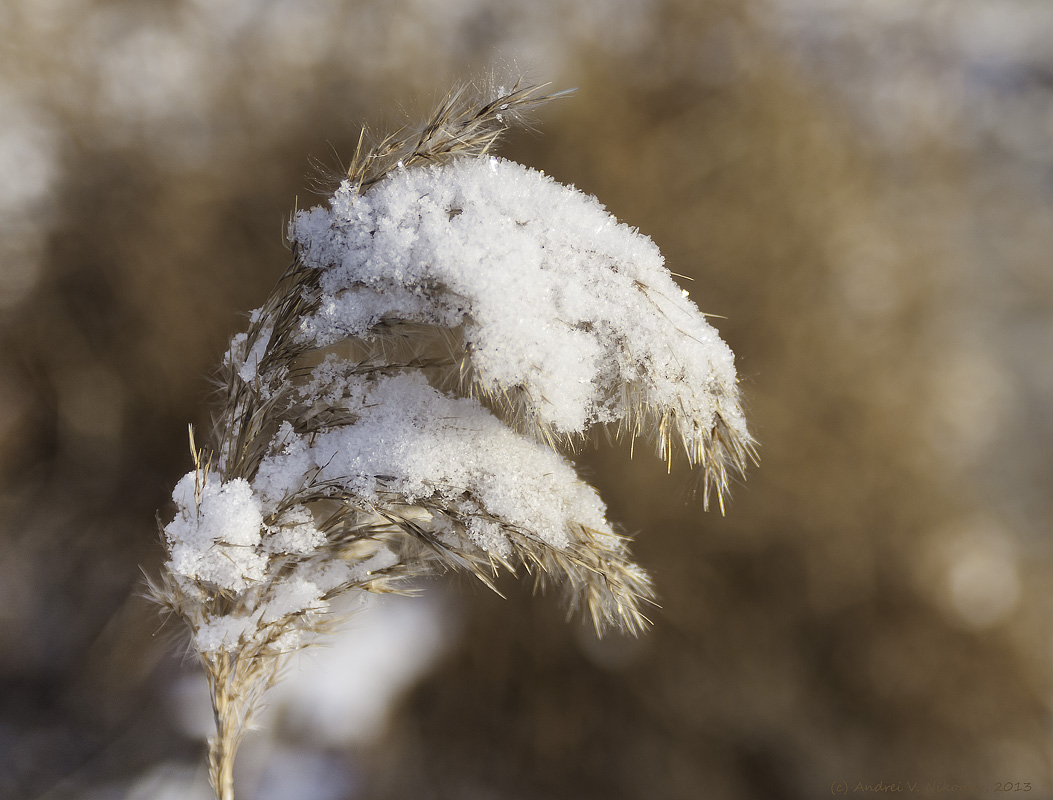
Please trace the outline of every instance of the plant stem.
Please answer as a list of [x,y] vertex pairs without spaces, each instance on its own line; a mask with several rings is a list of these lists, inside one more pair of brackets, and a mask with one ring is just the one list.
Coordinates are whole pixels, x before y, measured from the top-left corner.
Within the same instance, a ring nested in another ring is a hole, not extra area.
[[209,768],[210,780],[219,800],[234,800],[233,771],[234,758],[241,738],[243,720],[240,705],[243,701],[234,690],[236,683],[237,659],[226,652],[206,661],[206,670],[210,681],[216,732],[209,740]]

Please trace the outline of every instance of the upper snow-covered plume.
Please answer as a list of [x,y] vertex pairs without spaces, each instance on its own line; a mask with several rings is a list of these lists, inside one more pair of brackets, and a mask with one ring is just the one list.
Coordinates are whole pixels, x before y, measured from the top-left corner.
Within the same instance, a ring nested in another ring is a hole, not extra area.
[[666,270],[652,241],[611,217],[595,199],[520,165],[488,155],[497,135],[545,98],[533,88],[517,88],[485,102],[455,92],[422,128],[358,153],[327,207],[297,213],[290,228],[295,260],[244,332],[234,337],[220,371],[227,394],[208,451],[192,446],[196,468],[176,486],[177,516],[163,530],[169,557],[156,597],[189,623],[210,680],[218,728],[210,749],[213,781],[222,798],[232,797],[230,764],[243,728],[286,654],[306,644],[326,625],[332,598],[350,591],[406,591],[405,580],[437,569],[465,569],[489,584],[497,567],[526,569],[538,583],[556,587],[601,630],[612,625],[634,633],[647,623],[640,606],[653,598],[650,579],[629,557],[626,540],[611,527],[602,501],[561,452],[599,427],[630,437],[650,438],[665,459],[681,451],[722,497],[731,471],[740,471],[753,451],[739,403],[732,353]]
[[458,330],[460,388],[481,398],[516,429],[537,432],[545,442],[584,434],[596,423],[613,423],[635,435],[642,431],[656,438],[661,455],[672,456],[671,442],[679,442],[691,462],[703,465],[723,490],[727,461],[741,466],[749,440],[739,403],[732,353],[664,267],[662,256],[651,240],[616,220],[594,199],[524,166],[490,157],[397,172],[363,197],[345,180],[332,199],[330,208],[300,212],[293,221],[292,236],[304,264],[320,269],[318,309],[302,321],[302,335],[315,346],[324,347],[348,337],[382,339],[393,324],[409,322]]

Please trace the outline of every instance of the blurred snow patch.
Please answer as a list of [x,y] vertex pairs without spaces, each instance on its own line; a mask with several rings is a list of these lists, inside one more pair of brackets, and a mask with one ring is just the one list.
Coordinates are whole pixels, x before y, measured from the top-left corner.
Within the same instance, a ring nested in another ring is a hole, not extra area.
[[[305,743],[333,747],[367,744],[384,732],[395,704],[406,690],[424,676],[456,641],[458,633],[450,602],[436,589],[431,587],[421,596],[412,597],[364,595],[350,608],[337,608],[337,613],[350,610],[354,616],[321,645],[305,649],[292,657],[282,681],[270,692],[258,726],[273,736],[288,734]],[[201,739],[213,733],[213,719],[206,683],[198,669],[176,681],[170,692],[171,712],[185,735]]]
[[353,777],[347,766],[333,756],[305,750],[278,747],[268,754],[267,763],[259,777],[259,787],[254,796],[259,800],[299,800],[306,797],[315,800],[341,800],[356,796]]
[[78,795],[79,800],[214,800],[215,796],[208,782],[207,771],[203,766],[189,766],[175,762],[162,762],[125,784],[115,784],[93,789]]
[[925,544],[920,576],[927,591],[952,619],[972,629],[987,629],[1005,621],[1017,607],[1022,591],[1016,537],[1010,530],[995,520],[982,514],[949,523],[931,534]]
[[4,87],[0,84],[0,264],[0,308],[12,306],[19,302],[31,291],[38,281],[43,254],[47,218],[46,205],[52,194],[59,172],[56,156],[55,132],[38,112],[4,92]]
[[54,132],[38,112],[3,93],[0,86],[0,217],[6,220],[9,215],[33,213],[32,206],[47,198],[55,182],[56,172]]
[[174,719],[176,726],[189,738],[203,740],[215,732],[215,726],[207,682],[202,671],[199,667],[177,678],[168,689],[166,703],[168,712]]
[[959,47],[973,59],[1004,63],[1015,63],[1024,60],[1046,61],[1049,53],[1048,44],[1053,32],[1053,11],[1048,4],[1019,2],[980,2],[974,0],[963,4],[951,18],[953,25],[950,31]]
[[[1048,89],[1049,38],[1053,31],[1053,5],[1025,0],[958,0],[953,3],[919,3],[908,0],[777,0],[766,21],[812,75],[828,85],[883,147],[913,147],[928,137],[985,149],[984,158],[990,158],[991,139],[1002,141],[1014,152],[1013,139],[1025,137],[1033,150],[1034,140],[1047,143],[1050,96]],[[1047,146],[1040,157],[1050,158]]]
[[411,597],[366,595],[355,604],[353,619],[324,644],[294,654],[283,680],[271,692],[265,718],[280,717],[283,731],[289,731],[299,740],[330,746],[365,745],[383,734],[399,697],[428,672],[457,639],[448,602],[433,586],[423,596]]
[[932,433],[932,446],[952,464],[964,466],[978,464],[998,441],[1006,426],[1020,410],[1019,391],[1012,373],[1007,369],[1003,360],[984,343],[974,342],[946,355],[933,369],[933,398],[930,404],[931,419],[928,428]]
[[207,779],[207,772],[199,766],[188,766],[176,763],[164,763],[148,772],[132,785],[125,800],[212,800],[213,794]]
[[113,20],[110,47],[95,54],[107,109],[119,119],[169,119],[181,117],[190,112],[203,110],[208,99],[209,80],[207,64],[199,49],[194,47],[193,42],[179,32],[165,29],[145,27],[127,30],[124,20]]

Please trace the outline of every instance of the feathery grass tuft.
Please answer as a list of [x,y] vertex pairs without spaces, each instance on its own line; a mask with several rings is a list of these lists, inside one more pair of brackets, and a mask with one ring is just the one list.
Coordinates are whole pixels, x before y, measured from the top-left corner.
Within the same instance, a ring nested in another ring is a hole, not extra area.
[[170,556],[152,596],[188,624],[209,680],[217,729],[210,742],[210,775],[220,800],[233,798],[232,764],[239,742],[286,657],[331,627],[330,601],[345,592],[411,592],[419,576],[448,569],[468,572],[493,589],[496,573],[524,569],[539,587],[562,590],[571,613],[583,613],[600,632],[613,626],[635,635],[649,624],[642,609],[655,599],[650,577],[630,559],[627,539],[611,528],[601,499],[561,454],[599,429],[632,440],[648,438],[670,462],[679,450],[705,477],[704,503],[713,487],[722,506],[730,475],[742,472],[754,449],[742,415],[731,352],[670,277],[654,243],[610,217],[597,202],[534,171],[488,156],[500,134],[556,95],[518,84],[509,92],[481,99],[465,88],[452,92],[422,126],[390,135],[368,150],[360,144],[329,206],[296,213],[290,232],[294,260],[262,307],[252,313],[247,330],[233,338],[217,376],[222,398],[208,448],[191,441],[194,468],[175,488],[176,517],[161,529]]

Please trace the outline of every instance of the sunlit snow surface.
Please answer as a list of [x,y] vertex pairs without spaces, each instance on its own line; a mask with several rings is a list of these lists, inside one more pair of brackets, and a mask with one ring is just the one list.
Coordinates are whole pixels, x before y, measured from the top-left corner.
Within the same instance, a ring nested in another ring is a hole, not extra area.
[[737,400],[733,354],[665,269],[661,253],[650,239],[616,220],[594,198],[513,162],[491,158],[460,160],[446,166],[402,171],[360,197],[345,183],[332,199],[331,209],[317,208],[297,214],[291,232],[305,262],[324,270],[322,308],[305,326],[304,335],[322,346],[344,337],[367,335],[379,322],[391,318],[447,327],[462,326],[480,391],[495,394],[516,390],[527,398],[526,410],[544,427],[565,434],[582,433],[594,424],[618,421],[634,413],[633,400],[650,409],[673,409],[689,448],[710,431],[718,414],[737,437],[748,438]]

